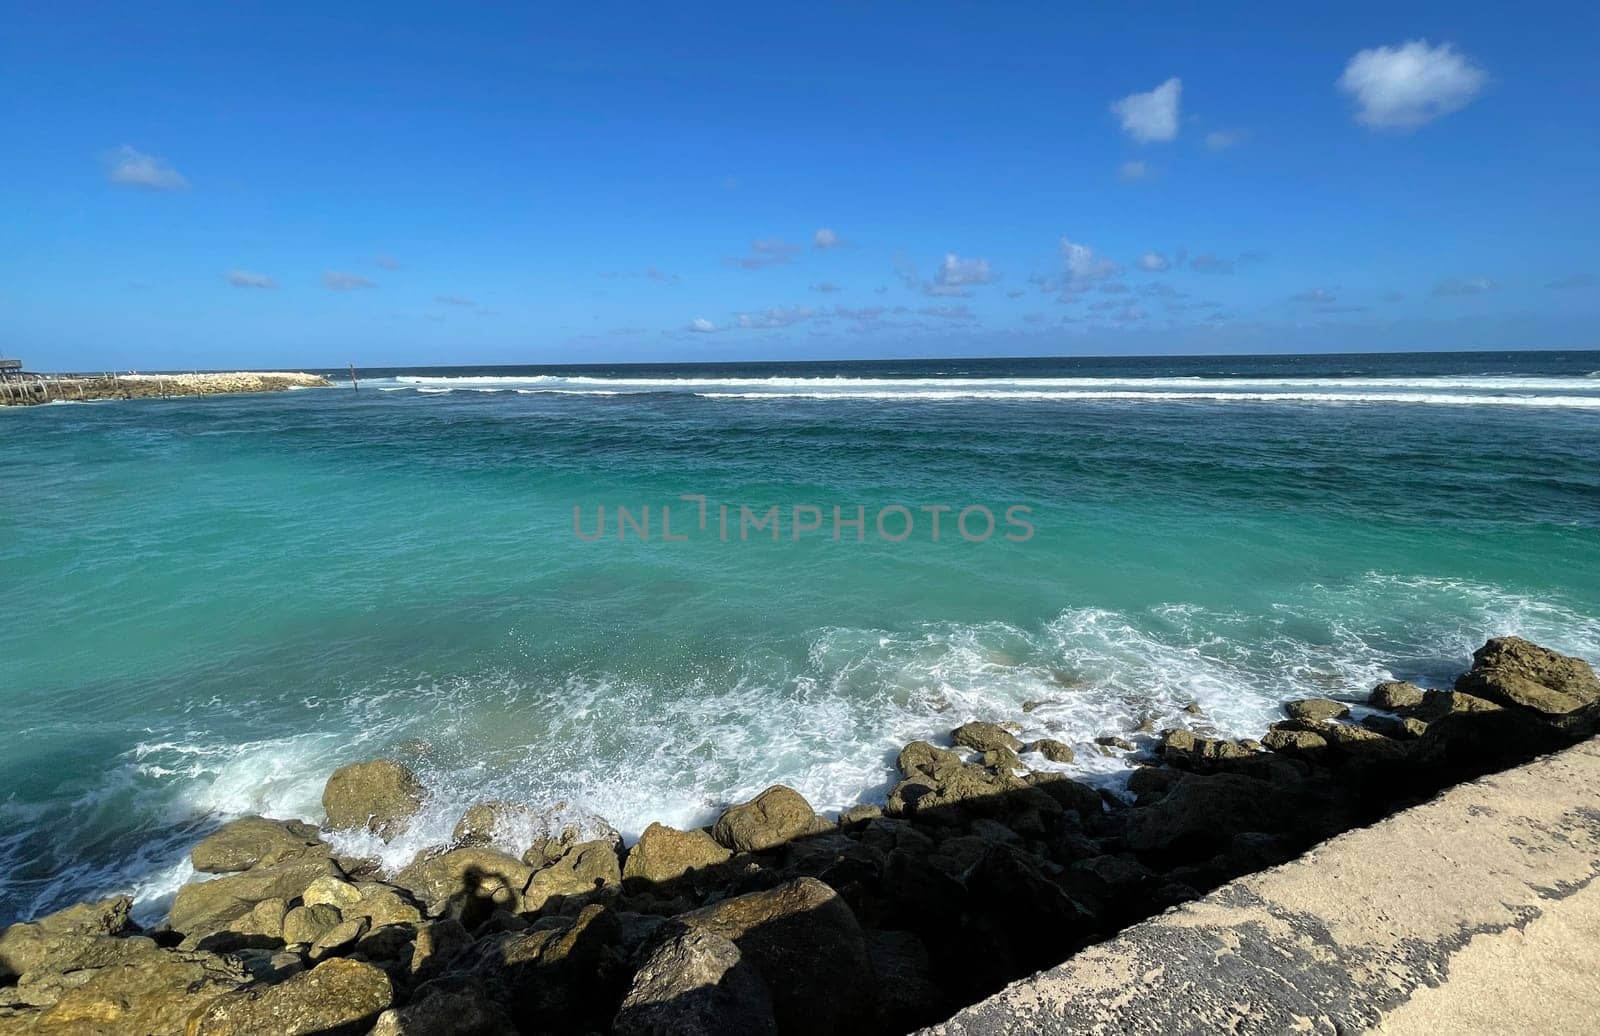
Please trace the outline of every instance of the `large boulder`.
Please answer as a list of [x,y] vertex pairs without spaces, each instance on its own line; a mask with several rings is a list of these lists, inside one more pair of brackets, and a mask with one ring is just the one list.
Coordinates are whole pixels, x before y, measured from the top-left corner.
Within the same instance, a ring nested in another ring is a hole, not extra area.
[[537,822],[535,813],[529,806],[499,800],[474,804],[466,810],[452,831],[451,846],[456,847],[489,847],[509,853],[514,852],[517,845],[525,842],[534,829]]
[[130,916],[132,901],[129,896],[120,896],[93,903],[78,904],[32,922],[16,924],[0,932],[0,982],[64,962],[80,952],[97,937],[120,935],[133,930]]
[[622,875],[624,879],[656,883],[672,881],[692,872],[724,863],[731,857],[732,852],[703,830],[681,831],[653,822],[628,852]]
[[392,883],[409,891],[426,906],[430,917],[449,916],[461,918],[471,926],[498,906],[514,910],[521,906],[521,894],[534,874],[534,870],[515,857],[486,848],[462,848],[417,860],[393,876]]
[[1017,753],[1023,745],[1018,738],[1005,728],[993,723],[973,721],[956,728],[950,734],[955,744],[971,748],[981,753],[1003,748]]
[[319,828],[296,820],[274,820],[256,816],[247,816],[229,822],[191,848],[190,856],[195,870],[204,873],[222,874],[243,871],[258,866],[270,866],[293,858],[328,854],[330,848],[321,841]]
[[620,1036],[720,1036],[725,1033],[777,1034],[778,1029],[766,984],[732,940],[705,928],[682,930],[674,926],[674,935],[657,941],[639,968],[613,1022],[612,1030]]
[[1041,738],[1030,743],[1025,747],[1025,751],[1037,753],[1050,761],[1058,763],[1071,763],[1074,759],[1075,753],[1071,746],[1058,740],[1049,738]]
[[609,839],[576,844],[554,863],[534,873],[524,891],[522,910],[529,912],[540,910],[554,897],[577,897],[617,891],[620,887],[622,875],[614,845]]
[[817,817],[809,803],[796,790],[775,784],[748,802],[728,808],[711,831],[716,841],[731,850],[740,852],[759,851],[777,847],[812,830]]
[[1566,714],[1600,699],[1600,680],[1587,662],[1549,650],[1518,637],[1492,638],[1473,655],[1473,667],[1456,680],[1456,690],[1506,706],[1519,706],[1550,715]]
[[268,1032],[276,1036],[356,1036],[369,1031],[381,1013],[392,1004],[395,995],[388,974],[371,964],[346,958],[332,958],[277,985],[258,987],[220,998],[191,1023],[191,1036],[251,1036]]
[[618,985],[620,925],[615,912],[599,904],[589,904],[574,917],[547,917],[531,928],[481,937],[452,969],[476,984],[512,1017],[541,1032],[600,1031],[609,1020]]
[[438,991],[402,1008],[391,1008],[381,1014],[371,1031],[371,1036],[517,1036],[518,1031],[505,1011],[497,1005],[469,992]]
[[565,802],[558,802],[533,817],[533,834],[528,848],[523,855],[524,862],[536,868],[547,866],[562,858],[573,847],[586,842],[605,841],[611,843],[614,851],[620,854],[623,846],[619,832],[602,817],[574,809]]
[[342,873],[332,860],[324,856],[294,858],[272,866],[257,866],[247,871],[184,885],[177,892],[169,912],[169,926],[184,935],[201,934],[222,930],[232,922],[248,913],[260,902],[271,899],[291,900],[299,897],[314,880],[323,876],[342,877]]
[[868,930],[866,936],[879,996],[878,1017],[880,1031],[897,1033],[910,1032],[938,1021],[947,1013],[943,1008],[946,999],[935,978],[932,961],[924,942],[913,932],[893,930]]
[[1326,721],[1347,716],[1350,711],[1349,706],[1344,703],[1325,698],[1314,698],[1289,701],[1284,704],[1284,709],[1287,715],[1294,719],[1310,721]]
[[342,923],[344,919],[340,910],[330,904],[319,903],[294,907],[285,914],[281,923],[281,936],[285,944],[291,946],[302,945],[309,946]]
[[336,770],[329,778],[323,791],[322,800],[329,827],[338,830],[368,829],[386,840],[405,830],[411,818],[421,807],[425,794],[423,786],[409,768],[394,760],[379,759],[350,764]]
[[864,936],[853,912],[831,887],[813,878],[801,878],[772,889],[731,898],[678,916],[675,921],[687,930],[711,932],[734,943],[767,984],[779,1030],[784,1033],[823,1034],[858,1030],[874,1014],[876,993]]
[[959,752],[934,746],[921,740],[908,743],[897,756],[897,767],[904,778],[937,780],[942,774],[965,765]]
[[73,961],[65,974],[33,977],[17,991],[37,1003],[49,1001],[33,1022],[32,1032],[71,1034],[78,1036],[119,1036],[123,1034],[184,1034],[186,1021],[216,1000],[242,988],[250,977],[238,960],[210,952],[161,949],[151,939],[100,937],[92,949]]
[[1425,693],[1424,689],[1412,683],[1403,681],[1387,681],[1377,685],[1369,696],[1368,703],[1372,707],[1395,711],[1411,708],[1422,703]]
[[1126,833],[1127,845],[1135,851],[1207,856],[1227,848],[1235,834],[1246,831],[1273,831],[1280,827],[1293,806],[1280,789],[1267,782],[1237,774],[1221,773],[1210,775],[1186,774],[1158,799],[1131,810]]

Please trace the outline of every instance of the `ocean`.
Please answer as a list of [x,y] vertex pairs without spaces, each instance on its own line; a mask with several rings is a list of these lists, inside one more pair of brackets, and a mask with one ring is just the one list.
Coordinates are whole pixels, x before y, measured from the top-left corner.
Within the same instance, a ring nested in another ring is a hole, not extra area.
[[1600,662],[1600,352],[1569,352],[361,370],[360,385],[282,394],[0,408],[0,867],[0,924],[113,891],[133,890],[146,920],[190,874],[185,852],[199,834],[240,813],[320,819],[320,787],[337,764],[387,754],[414,764],[434,793],[420,821],[392,846],[346,841],[396,866],[447,835],[467,804],[494,797],[594,811],[632,837],[653,819],[681,826],[709,822],[723,805],[782,781],[827,810],[887,794],[898,747],[973,719],[1008,721],[1075,746],[1074,775],[1115,785],[1129,770],[1124,753],[1101,754],[1093,740],[1147,723],[1258,737],[1288,698],[1361,695],[1382,678],[1445,686],[1487,636],[1512,633]]

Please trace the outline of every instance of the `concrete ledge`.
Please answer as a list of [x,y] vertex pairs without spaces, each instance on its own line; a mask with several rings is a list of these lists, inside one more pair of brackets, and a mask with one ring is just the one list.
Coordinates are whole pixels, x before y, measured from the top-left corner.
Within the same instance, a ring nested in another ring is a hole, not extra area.
[[1297,861],[1231,882],[1192,904],[1168,911],[963,1011],[927,1033],[1339,1033],[1372,1028],[1395,1032],[1595,1032],[1600,1011],[1600,885],[1590,886],[1600,874],[1600,742],[1598,738],[1524,766],[1450,789],[1428,803],[1323,843]]

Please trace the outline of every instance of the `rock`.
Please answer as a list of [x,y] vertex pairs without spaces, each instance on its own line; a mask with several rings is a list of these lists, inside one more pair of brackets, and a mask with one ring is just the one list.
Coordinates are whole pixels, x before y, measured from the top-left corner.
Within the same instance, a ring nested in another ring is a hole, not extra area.
[[257,816],[247,816],[229,822],[191,848],[190,856],[195,870],[204,873],[222,874],[243,871],[258,866],[269,866],[294,858],[309,855],[327,855],[330,848],[320,841],[320,829],[296,820],[272,820]]
[[1005,748],[995,748],[983,753],[982,763],[986,767],[1008,775],[1026,769],[1015,751]]
[[339,909],[331,904],[301,905],[288,911],[282,921],[282,935],[285,945],[313,945],[328,932],[340,925],[344,919]]
[[523,861],[534,868],[546,866],[560,859],[573,847],[584,842],[607,841],[611,843],[614,852],[620,854],[623,848],[621,835],[603,817],[571,810],[564,801],[545,809],[534,821],[536,832],[527,851],[523,855]]
[[681,831],[653,822],[629,851],[622,873],[623,878],[658,883],[673,881],[693,871],[722,864],[733,854],[703,830]]
[[379,883],[364,883],[357,888],[361,894],[359,901],[342,910],[346,916],[366,916],[375,928],[396,924],[417,924],[423,920],[423,913],[408,897],[394,887]]
[[491,847],[509,854],[533,832],[537,821],[532,809],[524,805],[503,801],[493,801],[471,805],[453,828],[451,843],[453,847]]
[[357,886],[342,879],[330,876],[323,876],[312,881],[301,895],[302,903],[307,906],[325,904],[337,907],[342,912],[348,912],[348,908],[360,902],[362,898],[362,892]]
[[718,843],[732,850],[742,852],[759,851],[776,847],[809,831],[817,815],[808,803],[797,791],[781,785],[776,785],[765,790],[749,802],[729,808],[716,823],[711,834]]
[[1296,804],[1268,782],[1235,774],[1221,773],[1209,775],[1185,774],[1162,797],[1131,811],[1126,834],[1128,847],[1141,852],[1182,853],[1193,856],[1208,856],[1227,847],[1236,833],[1243,831],[1269,831],[1279,829]]
[[457,920],[447,918],[421,924],[416,930],[413,950],[408,969],[414,983],[419,984],[438,975],[473,945],[473,938]]
[[839,827],[845,828],[863,824],[871,820],[881,817],[883,812],[880,806],[869,804],[859,804],[841,812],[838,819]]
[[1124,751],[1133,751],[1136,747],[1133,743],[1122,737],[1113,735],[1095,737],[1095,744],[1104,748],[1112,748]]
[[133,930],[130,918],[132,902],[129,896],[118,896],[93,903],[77,904],[30,923],[14,924],[0,933],[0,983],[27,973],[57,966],[79,953],[96,937],[119,935]]
[[282,939],[283,931],[283,923],[289,910],[287,901],[281,898],[271,898],[258,903],[247,913],[229,924],[227,931],[250,935],[258,935],[270,938]]
[[262,1033],[284,1036],[354,1036],[368,1032],[378,1017],[393,1002],[393,989],[389,977],[375,965],[346,958],[332,958],[277,985],[254,988],[222,997],[191,1023],[191,1036],[252,1036]]
[[[408,924],[393,924],[373,927],[359,938],[354,947],[353,954],[372,961],[402,961],[408,964],[414,952],[415,926]],[[367,918],[361,917],[354,920],[371,924]]]
[[1158,751],[1160,757],[1170,763],[1186,765],[1210,764],[1223,761],[1247,759],[1254,753],[1244,744],[1227,740],[1198,737],[1186,730],[1175,729],[1163,732]]
[[338,868],[327,856],[293,858],[272,866],[257,866],[247,871],[223,876],[208,881],[188,883],[179,889],[170,908],[168,922],[171,928],[186,935],[222,930],[262,901],[276,898],[288,901],[298,898],[315,879],[325,876],[343,877]]
[[1566,714],[1600,699],[1600,680],[1587,662],[1551,651],[1518,637],[1492,638],[1474,654],[1472,668],[1457,679],[1454,689],[1505,706],[1519,706],[1548,715]]
[[252,979],[257,982],[273,984],[279,983],[291,976],[305,970],[305,962],[299,954],[285,951],[259,950],[245,950],[235,954]]
[[1399,740],[1413,740],[1422,736],[1427,730],[1427,723],[1414,717],[1381,715],[1373,714],[1363,718],[1362,725],[1382,735]]
[[501,1005],[511,1017],[539,1032],[575,1032],[600,1031],[610,1019],[618,979],[620,926],[615,912],[599,904],[589,904],[574,917],[547,916],[527,930],[482,937],[455,967],[482,987],[489,998]]
[[1184,711],[1191,715],[1202,715],[1202,709],[1198,701],[1192,701],[1184,706]]
[[371,1031],[371,1036],[516,1036],[518,1031],[507,1014],[497,1005],[470,993],[441,991],[433,993],[402,1008],[392,1008],[382,1013]]
[[1029,785],[1049,795],[1065,809],[1077,811],[1082,819],[1100,815],[1104,809],[1102,797],[1098,789],[1085,783],[1073,780],[1060,773],[1046,772],[1028,774],[1026,780]]
[[922,940],[913,932],[871,930],[866,933],[867,945],[879,994],[878,1027],[881,1031],[899,1033],[910,1032],[940,1020],[948,1013],[943,1007],[946,999],[935,978],[931,958]]
[[1481,713],[1499,711],[1503,707],[1494,702],[1458,691],[1446,691],[1430,690],[1425,693],[1424,700],[1411,710],[1414,716],[1427,722],[1432,722],[1445,716],[1461,713]]
[[976,911],[993,919],[1008,916],[1027,919],[1026,923],[1003,925],[1003,936],[1017,964],[1030,969],[1044,968],[1060,961],[1066,947],[1089,930],[1092,922],[1088,912],[1058,885],[1044,876],[1033,859],[1016,847],[1002,843],[989,843],[982,855],[961,878]]
[[1047,738],[1041,738],[1028,744],[1023,750],[1040,754],[1050,761],[1058,763],[1072,763],[1075,754],[1071,746],[1058,740]]
[[1320,734],[1312,731],[1296,729],[1274,728],[1261,740],[1266,748],[1276,752],[1299,753],[1316,752],[1328,748],[1329,741]]
[[741,895],[681,915],[675,920],[689,931],[709,931],[733,942],[766,982],[779,1030],[787,1034],[827,1034],[858,1030],[874,1013],[876,994],[864,937],[854,914],[834,890],[817,879],[801,878],[769,890]]
[[965,746],[984,753],[1001,747],[1016,752],[1022,747],[1021,742],[1011,732],[996,724],[976,721],[964,724],[951,732],[952,739],[956,744]]
[[1423,689],[1414,684],[1403,681],[1387,681],[1377,685],[1369,696],[1368,703],[1372,707],[1395,711],[1411,708],[1422,703],[1425,693]]
[[492,912],[494,905],[516,910],[521,901],[521,893],[533,876],[534,870],[515,858],[491,849],[461,848],[416,861],[396,874],[391,882],[414,894],[427,908],[428,916],[455,916],[471,927]]
[[620,1036],[720,1036],[725,1033],[778,1034],[771,998],[761,976],[729,938],[704,928],[689,928],[658,942],[641,964],[613,1022],[612,1030]]
[[70,982],[38,1016],[31,1031],[92,1036],[123,1034],[184,1034],[186,1021],[211,1003],[243,987],[250,975],[237,960],[209,952],[160,949],[150,939],[101,939],[107,956],[98,961],[82,960],[76,963]]
[[307,955],[309,959],[315,962],[331,956],[339,956],[354,948],[355,944],[370,930],[370,920],[364,916],[342,921],[324,933],[313,942]]
[[1350,709],[1346,704],[1325,698],[1314,698],[1290,701],[1284,704],[1284,710],[1291,718],[1310,721],[1325,721],[1343,717],[1349,714]]
[[522,911],[531,912],[542,909],[552,897],[570,897],[590,895],[606,890],[619,891],[622,876],[614,845],[608,839],[575,845],[555,863],[534,873],[524,892]]
[[330,827],[337,830],[368,829],[386,840],[405,830],[411,818],[421,807],[424,797],[424,788],[409,768],[394,760],[378,759],[346,765],[336,770],[329,778],[323,791],[322,802]]
[[897,756],[897,767],[905,779],[921,778],[937,781],[941,775],[965,764],[960,754],[952,750],[936,747],[925,741],[914,741],[906,745]]

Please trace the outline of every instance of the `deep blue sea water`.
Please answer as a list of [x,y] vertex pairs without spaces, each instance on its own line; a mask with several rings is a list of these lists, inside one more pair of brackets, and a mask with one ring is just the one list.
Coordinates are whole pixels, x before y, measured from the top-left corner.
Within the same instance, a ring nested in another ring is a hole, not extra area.
[[974,718],[1009,720],[1076,745],[1075,774],[1115,782],[1128,763],[1095,750],[1094,737],[1155,723],[1258,736],[1284,700],[1312,694],[1357,695],[1390,676],[1443,685],[1487,636],[1513,632],[1600,661],[1600,352],[372,370],[336,388],[269,395],[0,408],[0,857],[0,923],[92,894],[135,889],[148,916],[188,873],[184,851],[201,832],[240,812],[318,819],[321,783],[336,764],[385,753],[411,760],[435,791],[424,820],[383,856],[393,864],[446,835],[466,804],[491,796],[595,811],[633,835],[649,822],[703,823],[725,803],[782,780],[827,809],[886,792],[897,747]]

